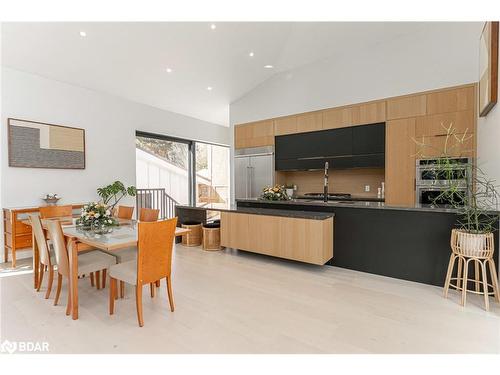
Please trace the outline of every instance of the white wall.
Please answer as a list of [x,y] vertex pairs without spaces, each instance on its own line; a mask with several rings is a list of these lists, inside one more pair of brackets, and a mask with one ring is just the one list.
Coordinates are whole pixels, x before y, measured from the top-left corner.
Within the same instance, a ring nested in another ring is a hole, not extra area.
[[367,48],[358,49],[355,53],[343,54],[338,52],[335,56],[290,71],[277,74],[241,98],[230,105],[230,117],[231,129],[235,124],[355,103],[478,81],[478,49],[482,23],[447,24],[437,33],[436,28],[405,36]]
[[[181,115],[57,81],[3,67],[2,71],[1,92],[1,183],[0,207],[25,206],[36,206],[43,203],[39,198],[46,193],[58,193],[62,198],[61,203],[83,202],[96,199],[96,188],[118,179],[128,185],[135,184],[135,131],[138,130],[196,140],[225,144],[229,144],[230,140],[228,128]],[[7,121],[9,117],[45,122],[82,128],[86,130],[86,170],[29,169],[8,167]]]

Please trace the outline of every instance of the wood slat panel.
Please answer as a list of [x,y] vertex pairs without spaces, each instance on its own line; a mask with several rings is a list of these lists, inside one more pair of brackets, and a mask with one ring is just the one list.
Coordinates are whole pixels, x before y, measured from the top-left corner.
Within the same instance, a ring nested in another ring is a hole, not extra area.
[[280,135],[293,134],[298,132],[297,123],[297,116],[291,116],[287,117],[279,118],[274,121],[275,129],[275,133],[276,135]]
[[452,123],[456,133],[465,133],[466,131],[471,134],[476,132],[475,125],[474,112],[472,109],[467,111],[453,112],[424,116],[417,118],[416,127],[416,137],[427,136],[444,135],[448,132],[446,130]]
[[331,129],[345,127],[352,125],[352,111],[350,107],[343,107],[341,108],[336,108],[325,110],[323,112],[323,129]]
[[413,206],[415,202],[415,150],[416,146],[412,139],[415,135],[416,122],[415,118],[393,120],[386,122],[386,160],[385,179],[386,183],[385,188],[385,204],[392,205]]
[[472,86],[435,92],[427,94],[427,114],[433,114],[469,110],[474,110],[474,87]]
[[410,96],[398,98],[394,98],[387,100],[387,120],[405,118],[426,115],[426,108],[427,100],[426,95],[416,95],[414,96]]
[[313,112],[315,113],[310,113],[297,116],[297,132],[301,133],[302,132],[308,132],[322,130],[323,126],[323,116],[322,112]]
[[352,106],[352,124],[355,125],[372,124],[370,123],[384,122],[386,119],[386,101],[379,101],[375,102]]

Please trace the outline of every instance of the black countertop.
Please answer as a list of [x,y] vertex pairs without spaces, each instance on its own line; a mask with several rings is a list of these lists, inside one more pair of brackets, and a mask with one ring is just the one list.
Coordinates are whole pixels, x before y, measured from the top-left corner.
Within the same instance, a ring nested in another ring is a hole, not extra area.
[[299,210],[288,210],[269,208],[247,207],[237,207],[228,209],[214,208],[199,207],[186,205],[177,205],[176,208],[181,209],[185,209],[200,210],[209,211],[232,212],[249,214],[275,216],[284,217],[299,218],[315,220],[324,220],[335,216],[334,212],[319,212]]
[[334,207],[357,208],[380,209],[394,210],[415,211],[435,212],[446,213],[455,213],[458,211],[452,208],[438,207],[431,205],[418,204],[413,206],[398,206],[388,205],[382,202],[351,200],[339,201],[332,201],[324,202],[320,200],[294,199],[283,201],[272,201],[255,198],[249,199],[236,199],[236,202],[241,202],[256,203],[276,205],[278,207],[281,205],[314,206],[315,207]]

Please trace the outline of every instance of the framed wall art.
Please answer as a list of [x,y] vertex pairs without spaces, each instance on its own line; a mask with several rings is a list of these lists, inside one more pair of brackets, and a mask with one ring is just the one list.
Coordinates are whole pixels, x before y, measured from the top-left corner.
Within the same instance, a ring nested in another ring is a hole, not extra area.
[[85,130],[83,129],[12,118],[8,118],[8,141],[9,167],[37,168],[62,169],[85,169]]
[[499,32],[499,21],[493,22],[486,22],[482,31],[480,39],[479,68],[480,66],[479,79],[479,113],[480,117],[484,117],[493,108],[497,101],[498,89],[498,54]]

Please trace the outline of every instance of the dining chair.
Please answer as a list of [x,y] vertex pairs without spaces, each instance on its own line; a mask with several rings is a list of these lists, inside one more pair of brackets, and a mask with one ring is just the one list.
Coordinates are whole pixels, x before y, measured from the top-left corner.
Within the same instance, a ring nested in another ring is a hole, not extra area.
[[134,207],[132,206],[119,206],[117,211],[117,215],[116,216],[121,219],[132,220],[134,209]]
[[174,312],[174,303],[172,291],[171,268],[172,254],[177,218],[174,218],[166,220],[153,222],[138,222],[138,249],[137,260],[114,265],[109,268],[110,281],[109,310],[110,315],[114,315],[114,307],[117,289],[117,280],[123,281],[136,287],[136,307],[139,326],[143,327],[142,289],[144,285],[150,284],[151,294],[153,298],[155,288],[151,286],[155,281],[166,278],[167,292],[171,311]]
[[159,220],[158,219],[159,213],[159,209],[141,208],[139,214],[139,221],[150,222]]
[[[69,262],[68,251],[61,224],[59,220],[46,220],[46,224],[54,249],[58,275],[56,295],[54,305],[57,305],[61,290],[63,277],[69,281]],[[98,273],[100,270],[107,269],[112,265],[115,264],[115,258],[100,251],[93,250],[78,254],[78,276],[94,272]],[[71,295],[68,287],[68,300],[67,304],[66,315],[69,315],[71,310]]]
[[[135,245],[134,247],[126,248],[119,250],[111,251],[107,253],[116,257],[117,259],[117,263],[121,263],[137,259],[136,258],[137,252],[137,248]],[[159,210],[157,209],[141,208],[140,213],[140,221],[145,222],[153,222],[158,220]],[[120,298],[124,298],[125,292],[125,283],[122,281],[120,281]],[[157,280],[155,285],[159,287],[159,280]]]
[[40,216],[33,214],[27,214],[31,223],[32,229],[39,252],[40,259],[39,266],[39,275],[37,291],[40,291],[45,269],[48,273],[48,279],[47,290],[45,295],[45,299],[48,299],[50,295],[53,282],[54,272],[54,267],[56,263],[54,253],[47,241],[41,221]]
[[39,211],[41,219],[64,217],[71,217],[72,215],[73,209],[72,205],[66,205],[62,206],[45,206],[39,207]]

